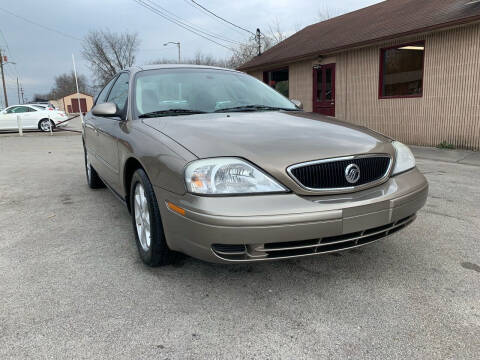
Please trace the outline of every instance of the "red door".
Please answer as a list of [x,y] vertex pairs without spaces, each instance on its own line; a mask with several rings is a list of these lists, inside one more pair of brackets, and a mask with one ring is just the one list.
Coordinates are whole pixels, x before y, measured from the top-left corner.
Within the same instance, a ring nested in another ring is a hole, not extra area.
[[335,63],[331,64],[321,65],[313,69],[313,111],[324,115],[335,116]]
[[87,112],[87,108],[86,99],[84,98],[80,98],[80,107],[83,114],[85,114]]
[[79,113],[80,109],[79,111],[79,104],[78,99],[74,98],[71,99],[72,107],[72,112],[75,113]]

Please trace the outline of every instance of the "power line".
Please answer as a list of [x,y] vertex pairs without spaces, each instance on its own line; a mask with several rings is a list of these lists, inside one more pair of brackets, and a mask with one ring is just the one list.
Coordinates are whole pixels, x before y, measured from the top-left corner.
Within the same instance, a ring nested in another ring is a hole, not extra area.
[[168,14],[177,19],[179,19],[177,21],[191,28],[208,36],[216,38],[220,40],[228,42],[234,44],[239,45],[243,44],[241,42],[227,38],[222,35],[207,31],[203,29],[197,25],[195,25],[180,17],[168,10],[161,6],[156,2],[151,0],[146,0],[149,2],[154,5],[162,11]]
[[[225,25],[225,22],[221,20],[215,16],[208,12],[198,7],[189,0],[184,0],[184,2],[197,11],[203,14],[208,16],[214,20]],[[228,27],[232,30],[239,34],[243,35],[245,33],[244,32],[232,27]]]
[[227,46],[217,41],[225,41],[225,40],[216,36],[209,34],[205,34],[205,32],[200,31],[196,29],[191,26],[173,18],[167,14],[163,11],[157,8],[159,6],[150,0],[134,0],[134,1],[165,19],[181,27],[186,30],[191,32],[216,44],[232,51],[234,50]]
[[231,51],[235,50],[231,48],[200,33],[177,21],[177,20],[173,19],[159,10],[153,6],[141,0],[134,0],[136,3],[146,8],[165,19],[170,22],[176,24],[176,25],[181,27],[186,30],[191,32],[209,41],[227,49]]
[[237,28],[249,33],[254,36],[256,36],[256,34],[247,29],[244,28],[231,22],[220,16],[216,14],[210,10],[206,8],[200,4],[193,0],[190,1],[205,11],[211,14],[217,18]]
[[[0,34],[2,37],[5,43],[6,48],[8,52],[8,55],[16,59],[12,53],[9,46],[8,41],[5,35],[1,29],[0,30]],[[5,64],[12,66],[16,74],[17,82],[17,88],[21,77],[18,71],[17,66],[15,62],[8,62]],[[7,75],[7,79],[9,79],[9,75]]]
[[[1,29],[0,30],[0,34],[4,40],[7,51],[9,56],[13,57],[15,59],[14,55],[13,55],[11,50],[10,50],[8,42],[6,37]],[[17,67],[15,63],[13,63],[14,70],[18,77],[20,77]]]
[[10,11],[0,7],[0,11],[2,11],[13,16],[23,20],[24,21],[35,25],[40,27],[44,29],[58,34],[78,41],[82,41],[81,39],[63,32],[44,25],[28,19],[24,17],[14,13]]

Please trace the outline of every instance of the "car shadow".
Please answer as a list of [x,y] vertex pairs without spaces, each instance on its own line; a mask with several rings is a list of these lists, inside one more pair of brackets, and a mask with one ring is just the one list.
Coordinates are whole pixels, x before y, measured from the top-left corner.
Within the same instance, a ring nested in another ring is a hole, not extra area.
[[224,290],[230,287],[256,288],[261,287],[270,291],[282,292],[285,288],[285,282],[294,287],[301,286],[301,292],[305,291],[305,286],[311,286],[318,289],[340,281],[351,282],[368,282],[372,280],[376,282],[388,281],[394,272],[404,272],[406,267],[415,266],[419,254],[410,253],[407,246],[402,246],[401,242],[408,238],[408,231],[402,234],[395,235],[390,238],[358,248],[337,253],[327,254],[294,259],[243,264],[221,264],[209,263],[183,255],[174,263],[165,267],[155,268],[146,270],[156,275],[159,279],[166,276],[183,277],[194,276],[199,284],[221,284]]

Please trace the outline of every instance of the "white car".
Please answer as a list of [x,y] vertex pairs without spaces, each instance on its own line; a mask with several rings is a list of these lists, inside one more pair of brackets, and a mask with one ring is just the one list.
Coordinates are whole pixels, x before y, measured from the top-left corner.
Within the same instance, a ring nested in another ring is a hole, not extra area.
[[53,104],[36,103],[30,103],[29,105],[35,106],[36,107],[40,107],[46,110],[56,110],[56,109]]
[[63,126],[67,123],[60,123],[67,120],[67,115],[62,111],[43,109],[45,108],[32,105],[14,105],[7,108],[0,112],[0,130],[18,130],[18,120],[21,119],[23,129],[38,129],[42,131],[50,131],[50,123],[53,129],[58,126]]

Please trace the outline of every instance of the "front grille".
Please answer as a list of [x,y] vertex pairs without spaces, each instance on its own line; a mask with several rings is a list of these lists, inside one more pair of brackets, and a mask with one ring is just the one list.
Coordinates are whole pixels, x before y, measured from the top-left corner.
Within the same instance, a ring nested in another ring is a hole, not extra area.
[[[377,156],[370,156],[323,160],[317,161],[291,166],[288,170],[291,176],[302,186],[309,189],[320,190],[342,189],[360,186],[379,181],[387,176],[390,167],[391,159],[389,155],[379,155]],[[360,170],[360,176],[357,182],[353,183],[348,182],[345,173],[345,169],[351,164],[356,164]]]
[[[285,242],[267,243],[257,246],[251,250],[256,254],[256,257],[252,257],[244,245],[224,245],[216,244],[211,247],[217,255],[223,259],[232,261],[261,260],[284,258],[321,254],[326,254],[351,249],[368,244],[395,233],[412,223],[417,216],[414,214],[392,223],[362,231],[346,234],[315,239]],[[225,250],[229,251],[219,251],[219,249]]]

